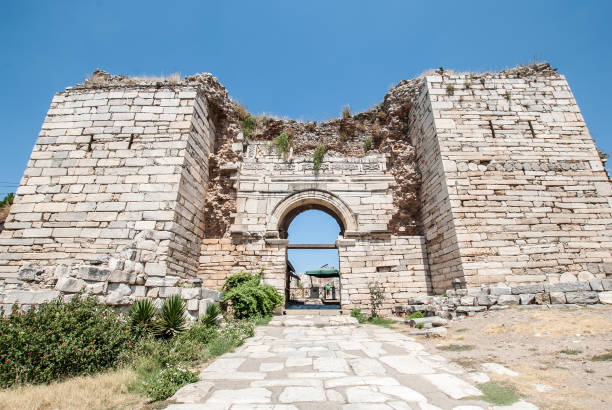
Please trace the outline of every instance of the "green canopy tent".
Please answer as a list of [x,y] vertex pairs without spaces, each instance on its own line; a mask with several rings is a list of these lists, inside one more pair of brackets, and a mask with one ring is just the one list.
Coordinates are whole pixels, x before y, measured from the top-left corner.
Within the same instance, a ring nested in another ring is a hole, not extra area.
[[322,267],[322,268],[315,270],[310,270],[303,273],[306,275],[313,276],[319,278],[328,278],[339,277],[339,270],[337,269],[333,269]]

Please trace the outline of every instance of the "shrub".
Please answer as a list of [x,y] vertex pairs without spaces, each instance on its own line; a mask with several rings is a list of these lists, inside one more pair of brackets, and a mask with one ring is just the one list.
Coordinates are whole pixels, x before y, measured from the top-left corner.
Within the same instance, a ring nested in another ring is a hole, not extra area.
[[348,105],[347,105],[342,108],[342,115],[343,119],[347,119],[351,118],[351,107]]
[[424,318],[424,316],[422,312],[418,311],[414,312],[406,319],[413,319],[420,318]]
[[0,208],[7,207],[13,204],[14,199],[14,195],[13,193],[9,193],[4,197],[2,201],[0,201]]
[[326,151],[326,146],[323,144],[318,145],[315,150],[313,155],[314,167],[315,172],[318,172],[322,163],[324,155],[325,155]]
[[361,312],[361,309],[357,308],[351,310],[351,316],[357,319],[359,323],[365,323],[366,319],[365,315]]
[[147,327],[150,325],[153,318],[157,310],[151,300],[147,299],[143,299],[134,303],[131,308],[129,314],[132,327]]
[[152,373],[148,379],[143,382],[143,390],[153,401],[163,400],[173,395],[179,389],[183,386],[190,383],[196,383],[199,379],[197,373],[186,369],[179,365],[165,368],[158,372]]
[[179,295],[173,295],[165,300],[159,313],[159,317],[154,321],[152,327],[155,334],[160,337],[165,338],[170,338],[185,330],[186,320],[185,316],[186,308],[185,302],[181,298]]
[[244,136],[247,137],[251,135],[255,129],[257,125],[257,118],[249,114],[241,121],[241,126]]
[[290,139],[287,133],[284,132],[274,138],[273,143],[273,144],[276,149],[278,156],[285,155],[289,152],[290,143]]
[[114,367],[117,363],[120,355],[131,348],[134,336],[130,332],[129,324],[113,309],[99,302],[95,296],[85,296],[77,294],[67,303],[60,298],[43,304],[24,313],[14,310],[9,317],[0,320],[0,386],[7,387],[17,384],[30,383],[45,383],[81,374],[89,374]]
[[234,317],[239,319],[270,315],[274,309],[282,304],[283,298],[276,289],[269,285],[260,284],[261,274],[253,275],[249,273],[244,272],[230,276],[222,288],[226,291],[223,296],[223,301],[226,306],[230,304]]
[[370,298],[372,317],[377,317],[378,312],[384,301],[384,293],[383,289],[377,281],[376,281],[369,284]]
[[364,152],[366,153],[370,150],[372,149],[372,140],[370,137],[366,137],[364,143]]
[[212,327],[217,326],[219,321],[219,317],[221,314],[221,310],[218,304],[214,303],[208,305],[206,309],[205,315],[202,316],[199,320],[200,323],[206,327]]

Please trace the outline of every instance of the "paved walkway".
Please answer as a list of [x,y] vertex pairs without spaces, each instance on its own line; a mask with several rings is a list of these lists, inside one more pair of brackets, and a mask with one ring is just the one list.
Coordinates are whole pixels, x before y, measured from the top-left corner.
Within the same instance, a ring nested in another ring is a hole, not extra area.
[[173,398],[177,403],[167,409],[293,410],[362,409],[366,410],[393,409],[433,410],[438,409],[471,410],[493,408],[536,409],[532,405],[522,402],[511,407],[493,407],[481,401],[464,399],[482,394],[469,380],[479,374],[468,374],[460,367],[439,356],[429,354],[412,338],[392,330],[376,326],[357,326],[347,317],[330,317],[333,327],[320,318],[296,317],[274,318],[268,326],[257,328],[255,336],[234,352],[221,356],[202,371],[199,382],[183,387]]

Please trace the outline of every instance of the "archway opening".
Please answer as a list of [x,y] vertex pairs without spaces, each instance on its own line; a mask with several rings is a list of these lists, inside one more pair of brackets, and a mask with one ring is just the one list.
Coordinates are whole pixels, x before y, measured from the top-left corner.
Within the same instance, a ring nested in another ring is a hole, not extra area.
[[280,234],[289,241],[287,252],[287,260],[286,307],[290,309],[323,309],[327,308],[336,309],[340,307],[340,271],[338,251],[335,243],[338,237],[343,231],[342,221],[330,211],[322,206],[314,207],[305,208],[290,211],[280,227]]

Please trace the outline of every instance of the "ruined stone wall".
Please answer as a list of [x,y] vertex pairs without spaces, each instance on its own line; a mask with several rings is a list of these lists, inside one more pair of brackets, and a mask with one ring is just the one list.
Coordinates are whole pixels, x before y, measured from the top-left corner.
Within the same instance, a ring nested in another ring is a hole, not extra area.
[[383,290],[385,297],[381,310],[387,312],[394,306],[398,304],[405,304],[409,297],[421,294],[427,294],[431,291],[425,243],[425,238],[421,236],[390,237],[357,239],[342,239],[337,242],[338,246],[340,263],[341,301],[343,309],[359,308],[366,311],[371,308],[369,286],[377,283]]
[[[437,163],[427,178],[442,173],[449,193],[447,203],[450,207],[460,256],[453,260],[461,262],[463,279],[469,286],[498,283],[558,282],[564,275],[577,276],[582,280],[605,277],[611,270],[612,221],[610,203],[610,183],[574,98],[564,77],[557,74],[547,64],[526,69],[518,69],[478,77],[467,75],[440,75],[425,77],[439,153]],[[431,260],[434,283],[442,272],[436,271],[437,261]],[[429,248],[436,245],[428,241]]]

